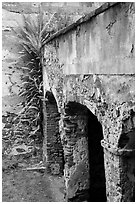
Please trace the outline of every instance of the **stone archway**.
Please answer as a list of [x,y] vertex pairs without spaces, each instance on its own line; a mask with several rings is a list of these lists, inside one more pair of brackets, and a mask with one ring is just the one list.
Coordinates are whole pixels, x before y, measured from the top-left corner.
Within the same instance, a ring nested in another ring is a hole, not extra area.
[[98,201],[102,201],[102,202],[106,201],[105,173],[104,167],[104,163],[103,150],[101,146],[100,142],[103,138],[102,127],[95,115],[92,114],[87,107],[79,103],[73,102],[69,102],[65,107],[65,112],[63,120],[64,127],[64,131],[62,139],[64,151],[65,163],[65,177],[66,183],[67,201],[87,201],[91,202]]
[[59,131],[59,126],[60,114],[58,111],[58,109],[56,101],[54,96],[52,92],[48,91],[46,93],[43,110],[44,114],[44,125],[43,123],[44,130],[44,134],[43,151],[43,155],[47,168],[50,173],[55,175],[59,174],[63,174],[64,164],[64,154],[60,136]]
[[91,113],[92,112],[88,110],[88,121],[87,125],[88,131],[88,142],[89,160],[89,165],[90,183],[90,188],[89,190],[90,194],[89,201],[94,202],[104,202],[107,200],[106,197],[106,193],[105,176],[104,161],[104,157],[103,148],[101,147],[101,143],[100,143],[103,138],[103,134],[102,127],[96,116]]

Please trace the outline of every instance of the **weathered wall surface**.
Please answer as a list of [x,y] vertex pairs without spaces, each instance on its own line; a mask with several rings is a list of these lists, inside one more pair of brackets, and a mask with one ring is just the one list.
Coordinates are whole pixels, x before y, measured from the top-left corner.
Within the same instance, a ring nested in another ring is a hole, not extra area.
[[83,105],[74,101],[73,103],[72,101],[65,105],[64,115],[62,115],[62,120],[64,124],[62,128],[61,136],[64,149],[65,167],[65,176],[67,192],[67,201],[87,201],[91,202],[96,201],[106,201],[106,196],[105,177],[103,155],[103,150],[100,144],[101,139],[103,139],[102,130],[101,124],[99,123],[97,119],[86,106]]
[[2,61],[2,115],[3,121],[2,119],[3,125],[3,153],[8,150],[7,155],[12,151],[13,146],[17,146],[23,143],[28,144],[33,140],[29,137],[31,132],[37,127],[30,125],[32,120],[32,115],[28,114],[20,119],[19,116],[20,112],[24,107],[25,103],[25,99],[18,94],[22,91],[22,77],[25,75],[21,68],[26,66],[26,62],[21,59],[20,54],[22,48],[19,46],[18,41],[13,30],[16,30],[19,25],[22,26],[23,24],[23,20],[22,16],[20,12],[13,12],[3,9],[2,12],[2,52],[3,56]]
[[[55,13],[56,13],[52,22],[51,29],[54,33],[58,29],[59,29],[78,19],[80,17],[85,13],[89,12],[92,9],[99,6],[99,4],[93,5],[94,4],[78,3],[67,3],[63,2],[58,3],[54,2],[3,2],[2,5],[2,55],[3,53],[2,60],[2,99],[3,129],[4,127],[3,134],[4,137],[9,136],[9,132],[12,132],[14,136],[15,127],[14,129],[14,123],[10,117],[14,118],[19,112],[23,108],[22,102],[24,102],[23,98],[19,97],[19,93],[22,87],[21,78],[23,74],[20,67],[27,65],[21,61],[19,52],[20,50],[17,40],[13,37],[14,35],[12,29],[17,29],[18,25],[22,25],[22,14],[32,15],[35,18],[39,10],[40,3],[43,10],[47,16],[47,18]],[[24,132],[24,125],[22,129],[20,126],[20,132]],[[11,126],[10,130],[7,128]],[[5,145],[3,143],[3,148]]]
[[[69,105],[65,107],[65,114],[63,118],[63,121],[64,125],[62,129],[62,141],[64,149],[65,167],[65,176],[67,192],[67,198],[70,202],[75,197],[74,201],[84,201],[88,196],[89,183],[88,181],[90,176],[89,173],[89,167],[88,150],[88,146],[87,137],[88,139],[87,127],[86,129],[88,117],[86,111],[83,107],[78,107],[78,104],[67,104]],[[84,190],[84,194],[81,195],[81,191],[83,193]],[[78,198],[82,196],[81,200]]]
[[[2,14],[2,55],[3,53],[2,60],[2,112],[3,134],[3,153],[7,153],[4,151],[10,151],[9,147],[13,145],[14,141],[19,144],[22,142],[22,138],[26,135],[26,137],[28,136],[28,132],[29,130],[26,126],[25,124],[21,124],[17,129],[16,126],[19,121],[18,120],[14,121],[13,120],[18,114],[22,108],[23,107],[21,103],[23,102],[23,98],[19,97],[19,90],[20,92],[22,86],[21,81],[21,77],[23,73],[20,70],[21,65],[22,61],[18,62],[19,56],[19,47],[17,46],[15,38],[13,38],[13,34],[12,29],[13,28],[17,27],[17,18],[19,23],[21,23],[21,15],[19,14],[11,13],[3,9]],[[16,140],[16,138],[21,138],[17,140]]]
[[44,103],[44,119],[43,124],[44,128],[44,132],[43,151],[43,155],[45,163],[49,172],[54,175],[63,175],[64,165],[64,156],[63,149],[59,132],[59,126],[60,114],[59,114],[57,105],[54,97],[52,93],[48,92],[49,93],[46,99],[47,99],[46,103]]
[[70,14],[75,14],[82,15],[88,13],[92,10],[96,9],[97,8],[104,3],[102,2],[3,2],[2,7],[7,10],[12,12],[19,13],[27,13],[29,14],[34,13],[38,13],[39,9],[39,5],[41,4],[44,11],[51,12],[49,13],[60,12],[60,10],[63,15],[65,13]]
[[[65,121],[62,120],[65,116],[64,107],[71,102],[76,102],[85,106],[97,117],[103,128],[103,136],[104,138],[101,143],[104,149],[104,153],[106,182],[106,192],[107,200],[112,202],[117,201],[134,201],[134,189],[135,185],[134,164],[134,150],[135,124],[134,120],[135,116],[135,94],[134,61],[134,3],[120,3],[109,9],[100,15],[93,18],[88,22],[81,25],[75,29],[59,37],[53,41],[53,44],[45,46],[45,71],[49,78],[49,85],[56,99],[61,116],[60,127],[60,132],[62,143],[67,136],[67,133],[64,133]],[[69,152],[74,156],[69,158],[71,159],[71,168],[65,165],[65,174],[68,197],[72,200],[79,193],[86,170],[84,175],[79,174],[81,181],[77,176],[79,184],[71,179],[74,178],[77,173],[78,164],[75,160],[75,152],[77,152],[77,158],[80,158],[81,152],[82,150],[80,145],[79,146],[79,152],[76,144],[80,144],[80,140],[79,136],[77,135],[76,143],[72,145],[72,147],[68,142],[74,139],[67,140],[64,149],[65,157],[67,157],[66,146],[68,146]],[[74,138],[74,133],[68,130],[70,134],[69,138]],[[46,60],[50,54],[50,60]],[[74,192],[70,195],[68,192]]]
[[[20,59],[20,49],[18,45],[17,39],[14,38],[14,34],[12,30],[17,28],[18,24],[22,26],[22,14],[33,15],[34,19],[39,11],[39,7],[41,3],[42,7],[43,11],[47,14],[47,18],[52,14],[56,12],[56,14],[54,17],[51,28],[52,30],[54,27],[54,31],[61,28],[78,19],[82,15],[90,10],[93,5],[82,5],[77,3],[73,7],[73,3],[69,5],[64,3],[50,3],[46,2],[40,3],[36,2],[35,3],[31,2],[3,2],[2,5],[2,65],[2,107],[3,121],[2,119],[3,125],[3,138],[5,138],[3,141],[3,150],[6,151],[7,145],[6,138],[11,137],[13,141],[12,140],[13,145],[16,137],[21,137],[25,136],[27,138],[29,133],[32,129],[28,126],[29,122],[25,124],[21,124],[16,131],[16,125],[19,121],[13,121],[13,118],[15,118],[23,108],[24,99],[22,97],[18,97],[22,87],[22,83],[21,79],[23,74],[20,67],[27,65]],[[98,6],[97,4],[93,7]],[[32,118],[28,116],[30,119]]]
[[[104,155],[105,161],[106,181],[107,195],[108,201],[130,201],[134,199],[134,186],[135,176],[134,172],[135,168],[134,163],[134,134],[135,124],[134,120],[135,114],[135,100],[135,94],[134,89],[135,91],[134,75],[122,75],[124,76],[116,75],[112,76],[96,75],[73,75],[69,76],[66,76],[63,81],[63,96],[62,93],[61,86],[58,86],[52,89],[56,91],[60,90],[56,95],[62,115],[62,121],[64,117],[64,104],[68,104],[70,101],[77,102],[84,105],[95,115],[96,115],[103,127],[104,144],[103,142],[105,157]],[[66,159],[69,154],[69,161],[73,164],[71,167],[65,166],[65,174],[67,182],[70,178],[70,181],[66,184],[68,189],[68,195],[71,198],[76,195],[77,191],[71,190],[76,187],[77,183],[69,185],[69,183],[73,183],[73,179],[71,179],[76,174],[77,176],[77,168],[80,161],[75,163],[75,154],[77,151],[77,158],[81,158],[81,151],[83,152],[84,145],[81,145],[77,149],[77,144],[80,144],[80,140],[79,136],[74,137],[74,132],[72,135],[70,129],[70,134],[69,138],[64,146],[64,152]],[[63,128],[64,130],[65,121],[60,132],[62,140],[63,142],[68,135],[64,133]],[[123,189],[129,189],[125,191],[123,196]],[[125,179],[122,181],[123,174]],[[74,144],[72,146],[73,140],[75,140]],[[120,153],[124,155],[119,157]],[[73,192],[75,194],[70,194],[69,192]],[[74,155],[71,158],[70,154]],[[84,177],[80,176],[81,180]],[[56,75],[53,82],[57,76]],[[73,146],[73,150],[71,149]],[[78,123],[78,117],[77,120]]]
[[81,16],[86,14],[97,8],[104,3],[102,2],[3,2],[2,4],[2,8],[17,15],[18,14],[36,14],[38,13],[40,8],[39,8],[41,5],[41,8],[45,13],[47,16],[53,14],[51,15],[55,14],[53,22],[51,22],[52,30],[53,28],[54,32],[58,30],[67,26],[81,17]]
[[57,40],[58,48],[58,54],[61,64],[64,64],[64,74],[100,74],[117,74],[134,73],[134,52],[135,54],[134,45],[135,36],[134,27],[134,18],[135,20],[134,11],[134,3],[128,3],[126,4],[123,3],[115,5],[115,6],[93,18],[89,21],[85,23],[80,25],[75,29],[65,34],[60,36]]
[[[13,34],[12,29],[13,28],[17,27],[17,18],[19,23],[21,23],[21,15],[11,13],[5,10],[4,9],[2,15],[3,15],[2,35],[3,33],[2,40],[3,57],[2,66],[2,71],[3,75],[2,77],[3,81],[2,86],[3,94],[2,92],[3,99],[3,103],[4,103],[3,107],[3,111],[10,111],[11,108],[13,104],[12,104],[15,99],[15,104],[14,108],[16,109],[17,108],[16,106],[18,98],[19,91],[21,86],[21,74],[23,74],[19,69],[21,65],[18,61],[19,55],[19,48],[18,48]],[[9,103],[8,105],[8,101],[9,99]],[[12,100],[10,98],[11,96]],[[7,106],[6,104],[7,101]]]
[[[134,76],[104,76],[99,75],[89,76],[85,75],[85,80],[81,75],[73,76],[68,76],[64,81],[65,86],[64,87],[65,102],[66,104],[70,101],[76,101],[84,105],[86,105],[93,114],[96,115],[103,127],[103,133],[105,144],[105,159],[106,181],[107,193],[108,201],[122,201],[122,199],[128,200],[128,201],[132,200],[134,191],[134,158],[134,140],[134,127],[135,129],[134,116],[135,112],[134,107]],[[118,154],[120,149],[124,149],[128,151],[132,154],[129,159],[131,168],[128,163],[123,155],[119,158]],[[122,198],[123,195],[122,190],[123,189],[118,186],[122,184],[122,185],[131,186],[126,189],[130,189],[130,192],[127,197],[127,190],[126,193],[126,198]],[[122,165],[126,166],[123,174],[126,178],[126,182],[121,180],[122,176],[121,171],[123,171]],[[128,176],[128,174],[132,174],[132,176]],[[133,170],[127,170],[128,168]],[[123,90],[126,89],[126,91]]]

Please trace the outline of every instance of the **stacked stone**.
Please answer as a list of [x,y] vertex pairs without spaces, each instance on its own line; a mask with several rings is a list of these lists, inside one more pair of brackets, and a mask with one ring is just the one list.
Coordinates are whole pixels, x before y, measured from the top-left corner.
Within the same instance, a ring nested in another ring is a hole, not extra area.
[[[76,142],[76,138],[77,137],[72,137],[72,133],[73,135],[74,136],[76,127],[77,125],[76,118],[72,116],[73,117],[69,116],[65,116],[63,122],[64,120],[64,126],[65,136],[64,140],[67,142],[64,142],[64,149],[65,159],[65,163],[69,163],[68,164],[69,167],[73,166],[73,146],[74,146]],[[71,121],[73,120],[74,122]]]
[[8,151],[7,147],[10,148],[11,142],[11,138],[12,139],[14,135],[14,131],[13,127],[12,120],[14,116],[11,114],[5,114],[7,115],[3,115],[2,118],[3,129],[2,130],[2,137],[3,141],[2,144],[3,142],[2,146],[3,150],[3,154],[11,152],[10,151],[10,149]]
[[[107,183],[106,181],[107,191],[108,202],[113,202],[118,201],[116,202],[129,201],[134,201],[135,191],[134,193],[135,179],[135,154],[134,156],[135,150],[135,127],[134,118],[135,116],[134,107],[130,107],[128,103],[126,102],[121,105],[117,107],[113,108],[113,110],[109,113],[109,117],[103,119],[109,119],[113,125],[109,129],[109,133],[107,134],[106,135],[107,130],[104,128],[105,132],[104,136],[105,140],[101,142],[104,149],[105,164]],[[119,114],[113,114],[118,112],[119,110]],[[114,133],[111,132],[113,131]]]
[[[20,145],[24,143],[28,144],[29,143],[31,139],[29,139],[29,134],[31,130],[31,126],[30,128],[29,123],[28,124],[25,117],[25,122],[22,121],[21,120],[19,124],[19,118],[16,117],[19,116],[14,113],[7,113],[7,114],[2,116],[3,128],[2,132],[3,146],[3,154],[9,154],[12,150],[13,146],[18,145]],[[30,120],[30,119],[31,118],[27,119]],[[15,119],[16,118],[18,119]]]
[[47,135],[47,160],[48,168],[50,173],[55,175],[59,174],[63,174],[64,163],[63,160],[63,148],[62,146],[60,137],[59,132],[59,123],[60,115],[59,115],[57,107],[55,103],[51,103],[47,102],[46,104],[47,116],[47,125],[46,123],[47,129],[46,127]]
[[[66,195],[66,199],[69,201],[84,201],[88,199],[89,181],[89,176],[88,155],[88,150],[87,131],[87,127],[86,129],[87,121],[87,116],[86,116],[84,111],[73,108],[70,110],[66,108],[66,112],[63,118],[64,128],[64,135],[62,139],[64,151],[65,165],[65,172],[64,176],[65,176],[67,194]],[[71,112],[68,111],[73,111]]]

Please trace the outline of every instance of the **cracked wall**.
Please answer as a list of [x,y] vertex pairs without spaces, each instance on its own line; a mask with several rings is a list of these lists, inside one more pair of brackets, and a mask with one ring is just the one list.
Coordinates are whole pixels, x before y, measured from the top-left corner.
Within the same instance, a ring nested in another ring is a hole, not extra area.
[[116,5],[108,10],[94,17],[90,20],[78,26],[74,29],[64,35],[60,35],[55,41],[60,43],[55,43],[59,45],[58,54],[60,60],[60,64],[64,64],[64,74],[68,75],[71,74],[126,74],[130,74],[134,73],[134,39],[135,35],[134,30],[134,3],[122,3]]
[[[75,102],[85,106],[95,115],[102,126],[103,130],[103,139],[100,144],[104,150],[104,162],[106,182],[106,191],[107,201],[115,202],[128,201],[134,201],[135,179],[134,149],[135,125],[134,119],[135,115],[135,90],[134,43],[134,3],[120,3],[115,5],[99,15],[82,24],[65,34],[61,35],[45,46],[44,72],[48,75],[49,85],[56,99],[59,111],[61,115],[60,126],[60,136],[63,143],[66,134],[64,134],[65,124],[63,120],[65,114],[64,110],[66,105],[70,102]],[[72,192],[71,197],[72,201],[75,196],[73,189],[74,185],[72,177],[76,174],[78,165],[73,154],[73,157],[69,157],[71,164],[71,172],[69,167],[65,164],[65,175],[70,174],[66,179],[66,189],[67,193]],[[79,158],[81,153],[80,140],[75,146],[71,145],[68,151],[72,152],[71,148],[73,147],[73,152],[77,154],[77,158]],[[67,157],[68,152],[65,151],[65,145],[63,145],[65,157]],[[80,187],[82,183],[77,186],[77,191],[80,191]],[[78,181],[83,176],[79,173]],[[72,133],[71,135],[72,139],[69,140],[70,142],[74,140]],[[49,62],[45,59],[50,55]],[[84,176],[86,173],[86,169],[84,170]],[[79,148],[76,147],[79,143]],[[47,88],[45,87],[45,93]]]
[[19,23],[22,23],[21,15],[20,14],[10,13],[10,12],[6,10],[2,10],[2,64],[2,121],[3,125],[2,136],[3,134],[2,142],[3,154],[9,154],[11,150],[12,149],[10,149],[13,144],[22,144],[24,135],[28,137],[30,129],[28,125],[22,122],[17,129],[16,125],[19,121],[18,118],[15,122],[13,118],[17,117],[23,106],[24,99],[21,97],[19,97],[19,93],[21,90],[22,86],[21,77],[23,73],[20,69],[22,65],[22,61],[18,62],[19,56],[19,52],[20,50],[14,37],[12,29],[17,27],[17,18]]
[[[21,51],[14,33],[12,29],[16,29],[19,25],[23,25],[22,14],[27,15],[31,15],[35,19],[38,12],[39,12],[39,8],[40,4],[41,4],[47,18],[52,14],[56,12],[55,18],[52,23],[53,23],[50,29],[54,28],[54,32],[59,29],[67,25],[67,23],[70,23],[82,16],[84,12],[85,14],[91,10],[92,5],[81,4],[77,3],[73,7],[73,3],[69,3],[41,2],[2,2],[2,100],[3,130],[3,137],[7,137],[10,135],[14,140],[14,132],[16,137],[15,123],[11,117],[14,118],[17,116],[24,106],[24,98],[19,96],[19,92],[21,91],[22,87],[22,83],[21,79],[24,74],[21,70],[21,66],[26,66],[25,62],[22,61],[20,57],[20,51]],[[28,124],[30,119],[31,121],[31,116],[28,116],[28,123],[21,125],[18,129],[18,133],[22,135],[26,135],[28,138],[28,132],[24,130],[28,128],[30,132],[31,130]],[[3,139],[3,149],[5,152],[6,143]]]
[[[2,37],[2,45],[3,53],[2,51],[3,56],[2,65],[2,75],[3,73],[2,80],[2,88],[3,94],[2,92],[3,100],[3,112],[8,111],[18,112],[19,107],[15,105],[20,102],[21,98],[22,97],[18,97],[19,92],[21,89],[21,75],[23,74],[19,69],[20,65],[22,64],[18,62],[19,54],[19,48],[16,43],[12,30],[12,29],[17,27],[17,23],[16,19],[18,19],[18,22],[22,23],[21,15],[19,14],[12,14],[9,12],[5,10],[3,10],[2,17],[3,17],[2,32],[3,36]],[[7,103],[9,99],[10,103]]]
[[97,8],[100,4],[98,3],[94,4],[90,4],[75,2],[77,3],[61,2],[7,2],[3,2],[2,5],[2,100],[2,110],[4,115],[6,115],[6,112],[9,112],[17,114],[22,108],[21,103],[23,102],[23,98],[19,97],[19,92],[22,87],[21,76],[24,74],[20,71],[22,66],[26,66],[24,62],[20,58],[20,49],[16,40],[14,37],[14,34],[12,30],[16,28],[23,23],[22,14],[27,15],[32,15],[35,19],[38,12],[39,12],[39,7],[41,3],[43,10],[47,16],[47,18],[52,14],[56,12],[56,16],[52,23],[52,28],[49,29],[54,28],[54,33],[58,29],[60,29],[65,26],[69,23],[71,23],[81,17],[84,13],[88,13],[92,9]]
[[[75,101],[87,106],[91,112],[95,114],[103,127],[103,134],[106,145],[104,145],[104,152],[106,177],[106,181],[107,195],[108,201],[121,201],[124,199],[129,201],[133,199],[134,195],[134,184],[135,180],[134,169],[135,168],[134,163],[134,127],[135,129],[134,116],[135,111],[134,108],[134,76],[106,76],[102,75],[94,76],[90,75],[84,80],[81,79],[81,75],[74,76],[67,76],[64,82],[65,97],[65,105],[70,101]],[[127,187],[121,187],[121,183],[122,181],[122,186],[126,185],[132,187],[125,191],[125,195],[123,195],[122,189]],[[123,154],[120,158],[118,153],[121,149],[121,155],[122,153],[122,149],[127,149],[127,152],[125,150],[125,156],[123,150]],[[122,175],[121,171],[125,173],[122,174],[126,177],[126,182],[121,179]],[[128,141],[123,137],[123,133],[128,134]],[[123,92],[124,88],[128,88],[126,92]],[[121,143],[124,145],[119,147],[119,143]],[[127,191],[130,192],[127,197]],[[132,169],[132,171],[130,170],[127,171],[127,169]],[[122,166],[124,166],[124,171]],[[126,156],[127,153],[129,156]],[[128,161],[130,164],[129,167]],[[128,158],[127,162],[126,158]],[[130,176],[126,175],[130,174]]]

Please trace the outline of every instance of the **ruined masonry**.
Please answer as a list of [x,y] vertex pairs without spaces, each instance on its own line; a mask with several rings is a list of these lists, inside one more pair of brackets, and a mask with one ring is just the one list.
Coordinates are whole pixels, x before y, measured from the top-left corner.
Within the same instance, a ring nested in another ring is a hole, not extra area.
[[66,189],[66,197],[67,201],[88,201],[129,202],[134,201],[135,179],[135,157],[134,153],[135,149],[135,89],[134,85],[135,75],[134,49],[135,7],[134,3],[124,3],[116,2],[114,3],[106,3],[69,26],[59,31],[49,38],[44,47],[44,64],[43,75],[45,98],[43,103],[44,107],[44,129],[45,137],[43,147],[43,152],[45,160],[48,165],[49,171],[53,174],[64,174]]

